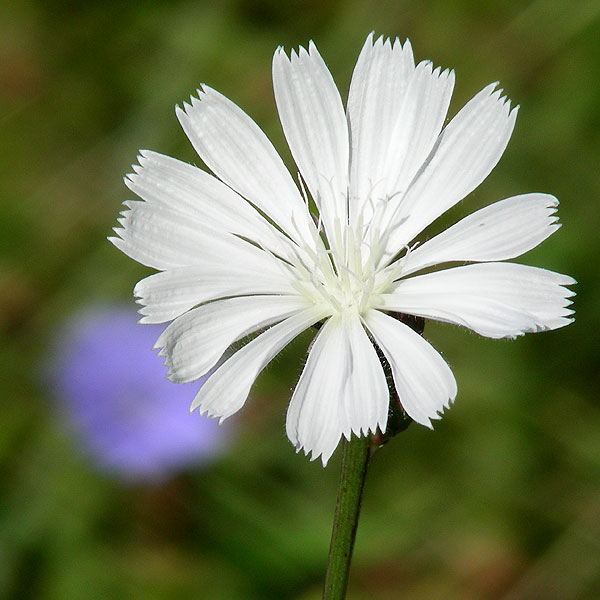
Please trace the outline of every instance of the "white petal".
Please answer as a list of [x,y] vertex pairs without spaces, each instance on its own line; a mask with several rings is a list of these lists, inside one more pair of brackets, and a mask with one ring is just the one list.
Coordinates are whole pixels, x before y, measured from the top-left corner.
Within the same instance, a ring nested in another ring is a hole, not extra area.
[[533,193],[512,197],[492,204],[464,218],[456,224],[410,252],[407,256],[402,268],[402,276],[436,264],[453,261],[469,261],[480,262],[505,260],[517,257],[535,247],[561,227],[555,214],[559,202],[553,195]]
[[[125,209],[118,220],[121,227],[113,228],[118,237],[108,238],[112,243],[133,259],[147,266],[162,270],[205,262],[203,251],[209,247],[213,237],[201,224],[190,217],[165,206],[136,201],[128,201],[124,203]],[[235,236],[221,236],[220,241],[226,244],[230,239],[234,244]]]
[[398,119],[392,132],[391,141],[383,169],[383,175],[386,180],[385,187],[380,188],[385,198],[389,198],[386,215],[394,215],[396,206],[402,201],[404,193],[420,168],[429,155],[437,140],[445,120],[453,90],[455,77],[453,71],[433,69],[431,62],[425,60],[417,66],[406,91]]
[[352,432],[359,437],[379,428],[385,432],[389,403],[389,397],[385,375],[373,345],[366,334],[357,315],[343,313],[328,320],[319,332],[310,351],[307,362],[293,395],[287,414],[286,429],[288,437],[298,450],[303,449],[305,454],[312,453],[313,460],[320,456],[325,466],[337,446],[342,434],[349,440]]
[[268,363],[295,337],[325,316],[320,309],[312,307],[301,312],[272,327],[255,338],[234,354],[217,369],[203,385],[193,402],[190,411],[198,408],[201,414],[207,413],[211,417],[217,417],[223,420],[238,411],[243,405],[256,378]]
[[292,238],[299,242],[310,243],[313,239],[312,231],[314,227],[307,208],[280,157],[266,136],[254,121],[232,102],[208,86],[203,86],[202,90],[198,90],[199,99],[191,98],[191,105],[184,103],[184,110],[177,108],[177,115],[184,130],[201,158],[216,175],[266,214]]
[[348,129],[341,99],[332,77],[315,46],[311,41],[308,52],[301,47],[298,53],[292,52],[290,60],[281,47],[276,51],[273,60],[273,81],[275,97],[282,126],[292,154],[309,189],[318,206],[329,234],[333,235],[333,224],[337,218],[343,223],[346,217],[347,181],[349,153]]
[[415,69],[412,48],[407,40],[403,47],[398,38],[393,43],[380,37],[373,44],[373,35],[370,33],[363,47],[353,73],[348,98],[347,116],[350,130],[351,151],[349,208],[351,223],[356,224],[361,213],[365,222],[371,218],[372,207],[368,200],[374,187],[379,186],[384,174],[383,170],[392,138],[392,134],[400,112],[408,83]]
[[219,265],[225,269],[232,263],[243,265],[269,264],[277,260],[267,252],[234,235],[210,229],[199,220],[161,204],[135,201],[128,201],[123,204],[127,207],[119,221],[121,228],[114,228],[119,237],[109,238],[111,242],[127,255],[144,265],[163,270],[185,266],[202,265]]
[[155,348],[161,348],[159,355],[166,357],[165,364],[169,366],[168,379],[177,383],[192,381],[201,377],[214,367],[225,351],[231,344],[263,327],[269,326],[307,308],[307,301],[299,296],[273,296],[263,295],[231,298],[206,304],[183,314],[167,327],[155,344]]
[[391,367],[397,393],[403,408],[410,417],[417,422],[431,428],[431,419],[440,419],[440,413],[454,401],[457,391],[456,383],[452,372],[440,355],[428,342],[406,325],[394,318],[375,310],[370,310],[364,319],[367,326]]
[[397,213],[389,218],[388,257],[392,257],[428,225],[472,191],[487,177],[502,155],[513,131],[517,109],[510,110],[509,102],[501,94],[501,90],[493,91],[497,84],[490,84],[466,104],[441,133],[431,154],[413,180],[401,201]]
[[140,321],[144,323],[160,323],[174,319],[190,309],[200,304],[221,298],[244,295],[267,294],[297,294],[296,289],[292,286],[293,278],[284,274],[273,259],[273,264],[239,265],[233,263],[225,269],[219,265],[207,266],[195,266],[173,269],[152,275],[139,281],[133,292],[142,306],[139,312],[144,316]]
[[392,294],[383,294],[381,308],[457,324],[467,327],[484,336],[493,338],[514,337],[525,333],[559,328],[573,322],[569,316],[573,311],[567,308],[574,293],[563,286],[571,285],[576,282],[570,277],[542,269],[513,263],[486,263],[463,266],[418,276],[398,281]]
[[238,234],[257,243],[281,255],[287,256],[288,246],[291,242],[270,224],[243,198],[216,178],[196,167],[157,153],[145,150],[140,152],[139,166],[134,166],[135,172],[126,177],[125,184],[135,193],[147,202],[159,204],[199,222],[217,231]]

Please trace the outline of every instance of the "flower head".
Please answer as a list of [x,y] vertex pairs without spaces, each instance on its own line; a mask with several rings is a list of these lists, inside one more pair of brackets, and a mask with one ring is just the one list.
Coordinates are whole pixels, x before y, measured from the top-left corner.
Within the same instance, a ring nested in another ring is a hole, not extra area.
[[[376,344],[388,361],[403,410],[414,420],[428,427],[457,396],[454,376],[438,352],[416,332],[388,313],[401,313],[459,324],[491,338],[514,337],[527,332],[559,328],[569,323],[570,277],[537,268],[504,262],[533,248],[558,229],[555,197],[545,194],[528,194],[504,199],[467,217],[419,246],[417,235],[477,187],[497,164],[511,136],[517,113],[494,83],[484,88],[443,128],[454,84],[454,72],[433,67],[428,60],[415,65],[410,44],[368,37],[353,72],[346,111],[331,75],[313,43],[288,56],[280,47],[273,58],[273,84],[280,121],[300,175],[298,187],[264,133],[241,109],[207,85],[175,112],[198,154],[216,177],[192,166],[145,150],[125,184],[144,201],[129,202],[112,242],[133,259],[162,271],[139,282],[135,288],[145,323],[173,321],[157,341],[175,382],[196,380],[214,366],[229,346],[252,333],[260,332],[220,366],[194,399],[192,408],[223,420],[242,408],[254,380],[274,356],[299,333],[322,320],[287,412],[287,435],[296,448],[327,462],[341,438],[385,430],[390,398]],[[433,265],[444,265],[443,270],[417,274]]]
[[227,432],[208,419],[192,419],[183,408],[192,391],[197,391],[198,384],[175,386],[165,379],[165,370],[151,346],[163,327],[157,326],[142,328],[137,325],[134,310],[107,307],[87,311],[71,321],[65,331],[59,352],[52,369],[55,392],[61,408],[87,454],[104,470],[130,481],[158,481],[184,468],[207,461],[218,455],[227,437]]

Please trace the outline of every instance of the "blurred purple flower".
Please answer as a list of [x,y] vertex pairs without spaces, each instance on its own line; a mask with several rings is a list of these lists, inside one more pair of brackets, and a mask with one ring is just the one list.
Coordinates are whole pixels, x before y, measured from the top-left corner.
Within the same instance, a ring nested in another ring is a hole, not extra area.
[[188,413],[188,404],[198,387],[198,382],[176,385],[165,379],[166,369],[152,347],[163,326],[137,324],[137,314],[129,309],[114,307],[86,311],[68,324],[54,362],[52,372],[57,398],[66,417],[71,423],[85,450],[101,468],[130,481],[156,481],[189,466],[211,460],[222,448],[228,432],[215,421]]

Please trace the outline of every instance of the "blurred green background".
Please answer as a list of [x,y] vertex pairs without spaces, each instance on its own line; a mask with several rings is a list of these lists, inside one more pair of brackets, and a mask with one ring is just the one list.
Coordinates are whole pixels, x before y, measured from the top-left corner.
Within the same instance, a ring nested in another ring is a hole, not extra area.
[[322,0],[280,2],[276,0],[88,2],[26,0],[0,3],[0,300],[2,412],[0,418],[0,597],[10,599],[319,599],[335,499],[339,455],[325,469],[295,452],[285,437],[284,420],[290,390],[299,375],[309,335],[297,340],[261,377],[237,422],[237,435],[220,459],[207,468],[179,474],[161,485],[127,485],[99,472],[83,457],[56,414],[43,368],[55,350],[56,331],[76,311],[96,302],[130,302],[133,284],[148,272],[105,242],[123,201],[132,197],[120,180],[143,147],[198,163],[172,111],[204,81],[238,103],[262,126],[291,165],[277,119],[270,81],[270,62],[274,48],[316,42],[345,97],[354,63],[368,31],[411,39],[417,57],[457,71],[451,115],[488,82],[498,80],[520,111],[514,136],[499,166],[479,189],[448,216],[451,220],[498,199],[529,191],[551,192],[559,198],[562,229],[521,261],[575,276],[577,322],[565,329],[504,342],[491,341],[452,327],[428,323],[424,334],[445,355],[460,385],[456,404],[432,432],[414,425],[374,456],[369,473],[348,598],[353,599],[597,599],[600,595],[600,456],[598,254],[600,178],[600,2],[587,0],[382,2]]

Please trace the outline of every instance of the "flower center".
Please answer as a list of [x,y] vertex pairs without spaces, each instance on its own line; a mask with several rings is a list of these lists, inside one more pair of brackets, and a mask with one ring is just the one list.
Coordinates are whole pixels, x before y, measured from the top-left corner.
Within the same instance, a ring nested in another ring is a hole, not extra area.
[[362,315],[375,304],[378,297],[391,284],[389,269],[384,270],[377,267],[379,255],[379,231],[371,230],[368,242],[363,233],[359,233],[350,226],[346,226],[343,232],[338,226],[333,241],[328,238],[329,249],[323,243],[318,251],[305,248],[309,262],[300,260],[295,264],[300,275],[295,283],[298,291],[316,305],[325,308],[331,315],[350,310]]

